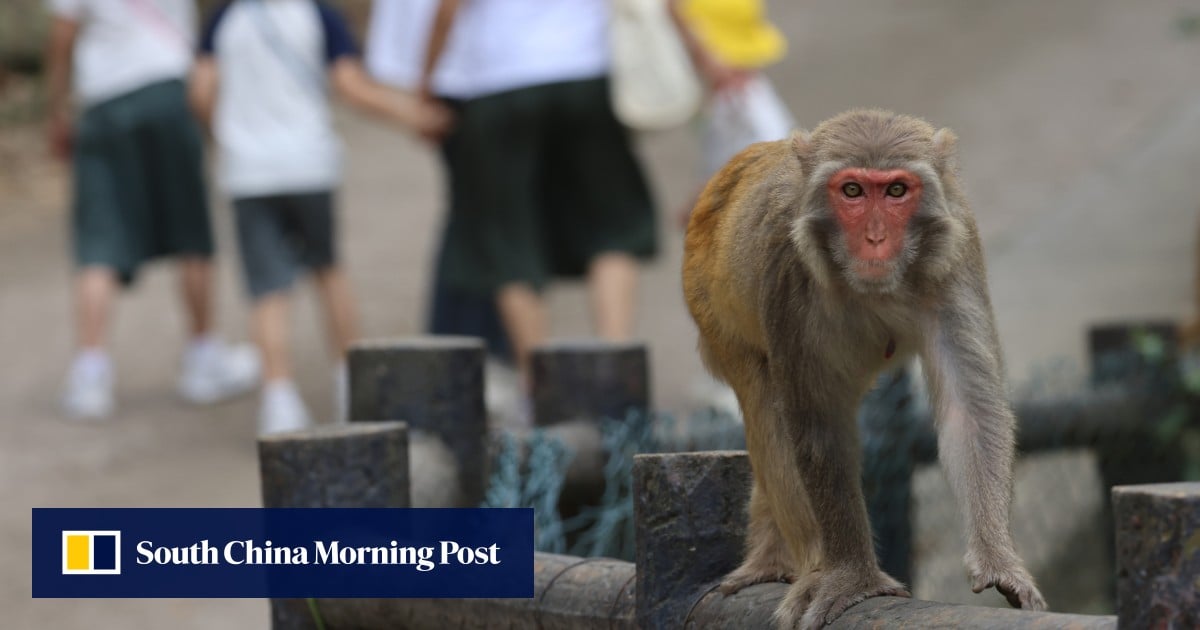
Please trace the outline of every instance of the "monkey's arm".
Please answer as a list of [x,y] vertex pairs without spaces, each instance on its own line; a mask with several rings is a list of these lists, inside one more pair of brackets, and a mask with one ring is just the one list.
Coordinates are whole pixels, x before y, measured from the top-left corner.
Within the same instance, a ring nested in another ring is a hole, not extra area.
[[939,456],[963,514],[967,537],[966,563],[970,573],[972,590],[977,593],[994,585],[1015,608],[1045,610],[1046,603],[1014,550],[1009,521],[1011,498],[1015,421],[1007,395],[999,346],[987,291],[982,262],[967,267],[947,293],[949,297],[926,318],[922,360],[937,421]]

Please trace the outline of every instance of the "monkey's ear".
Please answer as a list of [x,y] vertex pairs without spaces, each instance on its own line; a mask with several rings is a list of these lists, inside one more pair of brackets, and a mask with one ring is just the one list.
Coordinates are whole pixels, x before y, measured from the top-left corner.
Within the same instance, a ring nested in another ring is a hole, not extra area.
[[807,167],[810,163],[811,153],[811,132],[801,128],[797,128],[792,134],[791,139],[791,146],[794,154],[798,159],[801,165],[802,172],[807,172]]
[[792,134],[791,138],[792,148],[798,157],[805,158],[809,151],[811,143],[811,133],[806,130],[798,128]]
[[942,128],[933,135],[933,149],[939,172],[944,172],[953,171],[957,169],[957,147],[958,139],[954,132],[948,128]]

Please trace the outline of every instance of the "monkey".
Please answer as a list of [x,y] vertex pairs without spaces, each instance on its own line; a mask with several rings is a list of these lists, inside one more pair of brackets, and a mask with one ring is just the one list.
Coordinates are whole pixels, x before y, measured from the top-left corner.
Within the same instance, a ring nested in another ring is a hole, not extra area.
[[792,583],[773,616],[781,628],[816,629],[830,623],[851,606],[872,596],[910,596],[905,587],[878,567],[860,480],[860,452],[855,413],[879,371],[918,355],[928,382],[938,430],[939,457],[961,509],[968,543],[964,561],[974,593],[995,586],[1015,608],[1045,610],[1045,601],[1015,550],[1009,522],[1016,422],[1009,403],[979,234],[959,181],[955,134],[916,118],[879,110],[851,110],[783,140],[751,145],[725,165],[704,188],[686,230],[682,279],[687,306],[698,328],[700,356],[713,375],[732,386],[740,404],[753,475],[744,561],[718,587],[727,595],[758,582],[781,581]]

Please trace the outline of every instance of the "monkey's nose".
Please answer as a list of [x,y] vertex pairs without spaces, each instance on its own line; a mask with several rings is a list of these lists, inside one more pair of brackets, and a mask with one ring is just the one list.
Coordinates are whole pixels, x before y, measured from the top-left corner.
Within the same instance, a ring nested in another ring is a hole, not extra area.
[[886,232],[881,232],[881,233],[873,235],[869,233],[866,235],[866,239],[869,244],[877,246],[883,243],[886,239]]

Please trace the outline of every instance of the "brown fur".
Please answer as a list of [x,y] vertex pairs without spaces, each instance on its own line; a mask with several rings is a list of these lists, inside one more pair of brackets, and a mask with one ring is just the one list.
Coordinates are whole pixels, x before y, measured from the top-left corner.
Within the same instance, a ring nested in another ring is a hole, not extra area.
[[[683,281],[686,300],[700,332],[700,353],[711,371],[734,388],[742,408],[754,476],[746,559],[721,585],[726,594],[757,582],[786,579],[794,583],[775,616],[783,627],[819,628],[867,596],[907,595],[904,587],[878,569],[861,488],[855,411],[878,372],[916,353],[922,357],[938,419],[941,459],[963,510],[968,536],[967,565],[975,590],[996,585],[1014,605],[1041,610],[1045,604],[1013,548],[1009,526],[1014,420],[1010,411],[977,230],[957,179],[954,134],[913,118],[876,110],[847,112],[789,140],[752,145],[730,161],[707,185],[692,215],[686,236]],[[893,276],[881,284],[863,284],[848,269],[846,244],[828,206],[825,185],[830,175],[844,167],[906,169],[920,176],[925,188],[920,207],[910,223]],[[888,342],[895,341],[895,356],[884,358]]]

